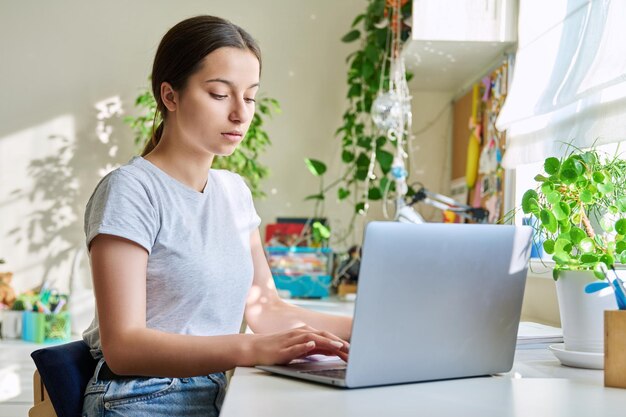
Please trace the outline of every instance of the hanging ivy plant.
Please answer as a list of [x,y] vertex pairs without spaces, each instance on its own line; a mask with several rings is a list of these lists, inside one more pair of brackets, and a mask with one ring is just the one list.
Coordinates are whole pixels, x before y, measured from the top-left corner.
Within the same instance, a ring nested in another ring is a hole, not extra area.
[[[233,154],[227,157],[215,157],[211,168],[228,170],[240,174],[246,181],[254,197],[264,197],[265,195],[261,188],[260,183],[269,175],[269,169],[258,161],[259,155],[263,153],[271,143],[270,138],[263,127],[264,119],[281,112],[279,101],[266,97],[257,98],[256,111],[245,137]],[[146,89],[135,99],[135,106],[142,110],[139,116],[128,116],[124,120],[133,129],[135,136],[134,140],[137,150],[141,151],[152,134],[152,128],[156,110],[156,103],[151,91]],[[160,123],[160,117],[155,123]]]
[[[395,148],[395,144],[377,130],[371,119],[370,110],[379,90],[388,88],[391,57],[389,51],[390,41],[395,32],[395,28],[400,27],[402,43],[410,37],[410,27],[404,23],[411,17],[411,3],[407,0],[400,1],[400,26],[395,20],[394,7],[398,4],[398,0],[369,0],[366,10],[355,18],[348,33],[343,36],[341,40],[346,43],[360,42],[358,49],[347,56],[348,106],[343,115],[343,123],[334,133],[341,141],[341,160],[343,164],[343,172],[338,179],[329,184],[324,184],[323,176],[326,171],[326,164],[320,160],[306,159],[305,163],[312,174],[320,178],[320,187],[318,192],[304,199],[315,201],[315,217],[323,210],[327,194],[336,188],[336,198],[354,206],[353,221],[356,216],[365,214],[368,202],[381,200],[386,190],[395,191],[394,183],[389,174],[391,169]],[[367,178],[371,162],[375,164],[373,177]],[[407,74],[407,81],[411,79],[412,74]],[[413,190],[409,189],[409,195],[414,194]],[[375,161],[370,157],[375,153]]]

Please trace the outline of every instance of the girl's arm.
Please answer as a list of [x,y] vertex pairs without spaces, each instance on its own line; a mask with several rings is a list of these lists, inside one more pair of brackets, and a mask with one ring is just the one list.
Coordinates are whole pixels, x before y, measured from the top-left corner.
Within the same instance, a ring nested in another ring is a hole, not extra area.
[[254,277],[253,284],[248,297],[245,316],[248,324],[255,333],[270,333],[305,326],[320,330],[328,337],[341,339],[345,341],[350,339],[352,319],[348,317],[335,316],[312,311],[295,306],[282,301],[278,295],[262,245],[259,231],[255,230],[251,235],[251,246],[254,268]]
[[103,354],[108,365],[116,374],[173,377],[189,377],[227,370],[237,366],[250,366],[261,364],[285,363],[319,349],[333,351],[338,349],[337,342],[319,332],[303,329],[299,329],[268,335],[192,336],[167,333],[146,327],[146,274],[148,254],[144,248],[134,242],[115,236],[100,234],[91,241],[90,256],[99,322],[99,328]]

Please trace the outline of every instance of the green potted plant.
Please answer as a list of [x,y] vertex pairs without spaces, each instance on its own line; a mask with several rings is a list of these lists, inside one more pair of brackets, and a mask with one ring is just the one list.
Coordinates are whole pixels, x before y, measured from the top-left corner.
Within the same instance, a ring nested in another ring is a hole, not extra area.
[[612,269],[617,262],[626,263],[626,163],[617,156],[611,156],[594,148],[590,150],[575,149],[563,158],[550,157],[544,160],[543,171],[535,177],[538,187],[525,192],[522,199],[522,209],[524,213],[535,217],[536,239],[542,243],[545,253],[551,255],[554,262],[553,277],[556,281],[557,294],[566,350],[601,353],[603,349],[603,310],[616,308],[616,303],[612,293],[605,291],[585,295],[585,286],[594,280],[605,279],[603,270]]

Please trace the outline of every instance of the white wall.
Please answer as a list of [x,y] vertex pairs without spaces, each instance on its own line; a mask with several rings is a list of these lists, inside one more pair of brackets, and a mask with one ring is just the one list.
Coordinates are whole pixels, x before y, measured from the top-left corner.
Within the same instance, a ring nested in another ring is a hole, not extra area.
[[[452,92],[428,92],[412,91],[413,129],[415,135],[412,146],[413,150],[413,156],[409,179],[409,183],[420,182],[427,190],[450,196],[451,166],[453,110],[452,103]],[[443,220],[441,210],[421,204],[414,207],[421,213],[425,220],[438,222]]]

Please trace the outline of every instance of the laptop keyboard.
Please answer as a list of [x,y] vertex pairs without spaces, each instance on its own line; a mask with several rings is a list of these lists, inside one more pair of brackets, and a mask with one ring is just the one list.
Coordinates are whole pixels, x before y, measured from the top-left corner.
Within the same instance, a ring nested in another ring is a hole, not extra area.
[[314,370],[304,371],[300,371],[300,373],[314,375],[327,377],[339,379],[345,379],[346,372],[346,368],[333,368],[335,369]]

